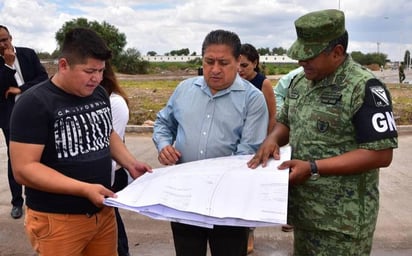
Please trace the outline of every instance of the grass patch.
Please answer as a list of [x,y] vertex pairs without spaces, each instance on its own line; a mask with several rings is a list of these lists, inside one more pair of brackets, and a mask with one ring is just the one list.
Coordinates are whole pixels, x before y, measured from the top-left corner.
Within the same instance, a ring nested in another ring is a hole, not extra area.
[[396,123],[399,125],[412,125],[412,85],[406,84],[387,84],[390,91],[392,99],[394,115],[396,119]]
[[159,80],[153,81],[120,81],[121,86],[124,88],[129,98],[129,105],[130,113],[129,124],[134,125],[140,125],[149,120],[154,121],[156,117],[157,112],[161,110],[166,104],[169,98],[180,81],[181,80]]
[[180,81],[181,80],[150,80],[146,81],[126,80],[122,80],[121,79],[120,84],[123,88],[129,88],[150,89],[160,89],[160,90],[173,88],[173,90],[176,86]]
[[[161,110],[166,104],[169,98],[178,84],[182,81],[182,79],[168,80],[154,80],[121,80],[120,83],[128,95],[129,99],[130,117],[129,124],[134,125],[142,125],[146,120],[154,121],[156,117],[157,112]],[[412,85],[406,84],[387,84],[391,94],[393,103],[393,110],[397,125],[408,125],[412,124]],[[271,80],[273,86],[276,84],[278,80]]]

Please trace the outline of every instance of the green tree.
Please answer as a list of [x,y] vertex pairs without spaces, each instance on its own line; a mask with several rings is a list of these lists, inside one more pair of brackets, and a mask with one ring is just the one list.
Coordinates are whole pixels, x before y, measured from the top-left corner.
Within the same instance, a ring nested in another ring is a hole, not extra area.
[[360,64],[364,63],[365,62],[364,58],[365,58],[363,53],[359,51],[353,51],[351,54],[351,56],[353,59],[354,60]]
[[185,56],[189,55],[190,52],[188,48],[183,48],[179,50],[172,50],[170,53],[171,56]]
[[378,64],[380,66],[385,66],[387,59],[387,54],[381,53],[370,53],[372,61],[371,64]]
[[286,54],[287,50],[281,47],[276,47],[272,48],[272,54],[275,55],[282,55]]
[[148,53],[147,51],[147,56],[156,56],[157,54],[157,52],[153,51],[149,51]]
[[363,54],[363,53],[359,51],[355,51],[351,53],[352,58],[357,62],[362,65],[366,65],[377,64],[380,66],[384,66],[387,60],[387,55],[382,53],[373,53]]
[[52,58],[50,54],[51,53],[45,52],[36,52],[37,55],[39,59],[43,60],[46,59],[50,59]]
[[89,21],[85,18],[78,18],[67,22],[56,32],[55,36],[58,46],[58,51],[60,51],[66,32],[73,28],[78,27],[82,27],[91,29],[97,32],[106,42],[109,48],[111,49],[113,57],[112,63],[117,66],[119,61],[118,58],[119,55],[123,50],[126,44],[126,37],[124,33],[120,33],[117,28],[104,21],[101,24],[96,21]]
[[56,49],[52,52],[51,56],[53,59],[57,59],[59,57],[60,53],[60,51]]
[[407,68],[409,68],[411,63],[411,59],[410,52],[409,50],[406,50],[404,56],[404,63]]
[[271,53],[270,49],[267,47],[265,48],[258,48],[257,50],[259,54],[259,55],[263,56],[264,55],[270,55]]
[[118,71],[122,73],[131,74],[147,74],[149,69],[149,62],[142,60],[141,55],[141,54],[137,49],[133,48],[129,48],[124,52],[120,53],[118,57],[119,62],[116,66]]

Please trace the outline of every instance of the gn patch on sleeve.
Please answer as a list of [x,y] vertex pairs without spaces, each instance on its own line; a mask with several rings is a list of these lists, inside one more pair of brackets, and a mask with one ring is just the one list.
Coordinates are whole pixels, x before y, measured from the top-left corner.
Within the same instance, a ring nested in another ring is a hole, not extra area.
[[393,114],[391,97],[386,87],[377,79],[371,79],[367,81],[365,88],[365,96],[363,104],[354,117],[353,121],[356,131],[357,139],[358,143],[365,143],[388,138],[397,137],[397,129]]

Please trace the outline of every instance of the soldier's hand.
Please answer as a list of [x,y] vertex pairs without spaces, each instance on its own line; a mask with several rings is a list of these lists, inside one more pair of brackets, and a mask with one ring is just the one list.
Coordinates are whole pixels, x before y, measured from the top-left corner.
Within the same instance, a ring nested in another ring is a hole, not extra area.
[[289,179],[289,184],[292,185],[296,185],[301,184],[308,180],[309,179],[311,174],[310,167],[310,163],[307,161],[305,161],[293,159],[294,160],[285,161],[278,166],[278,169],[282,170],[290,168]]

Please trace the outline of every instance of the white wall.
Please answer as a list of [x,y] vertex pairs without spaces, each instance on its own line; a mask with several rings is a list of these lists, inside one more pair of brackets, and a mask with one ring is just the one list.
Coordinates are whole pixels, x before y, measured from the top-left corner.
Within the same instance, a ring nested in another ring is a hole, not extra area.
[[[198,58],[202,59],[201,58],[203,57],[199,55],[195,56],[174,56],[158,55],[156,56],[142,56],[143,60],[145,60],[151,62],[186,62]],[[260,56],[260,63],[297,63],[297,61],[292,59],[285,55],[263,55],[265,56]]]

